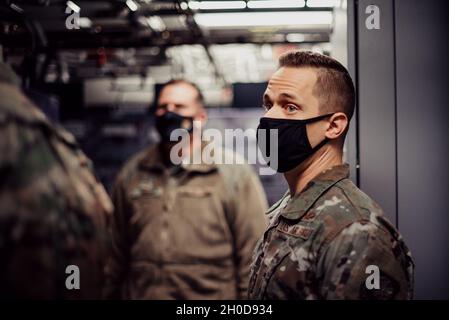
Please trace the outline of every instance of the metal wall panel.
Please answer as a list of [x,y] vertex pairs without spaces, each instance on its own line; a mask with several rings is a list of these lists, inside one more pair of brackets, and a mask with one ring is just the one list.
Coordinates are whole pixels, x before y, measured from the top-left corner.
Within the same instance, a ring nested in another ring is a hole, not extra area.
[[[449,241],[449,132],[447,124],[449,117],[449,67],[447,33],[449,29],[449,2],[441,0],[424,1],[416,0],[376,1],[348,1],[348,36],[353,33],[354,48],[351,47],[351,36],[348,40],[349,66],[355,76],[358,89],[358,123],[356,131],[360,187],[381,204],[404,237],[411,250],[416,264],[415,283],[415,299],[449,299],[449,251],[446,246]],[[380,10],[380,30],[368,30],[365,25],[367,5],[377,5]]]
[[[349,0],[345,2],[347,14],[347,43],[347,67],[356,88],[356,92],[358,91],[357,64],[357,52],[356,25],[356,17],[355,4],[353,0]],[[358,102],[357,99],[355,109],[345,141],[345,150],[346,160],[350,167],[350,179],[357,185],[359,185],[358,173],[359,171],[358,158]]]
[[[394,31],[393,1],[389,0],[359,0],[357,8],[357,52],[358,106],[358,142],[359,164],[360,168],[359,175],[360,188],[368,194],[381,205],[392,223],[396,224],[396,155],[395,86]],[[376,5],[380,10],[380,29],[367,29],[365,22],[369,15],[366,12],[366,8],[371,5]]]
[[449,29],[448,17],[449,7],[447,1],[396,0],[395,4],[396,26],[397,101],[398,195],[399,228],[411,249],[416,263],[415,288],[415,297],[421,299],[449,299],[449,294],[449,193],[449,132],[448,128],[449,112],[449,67],[447,33]]

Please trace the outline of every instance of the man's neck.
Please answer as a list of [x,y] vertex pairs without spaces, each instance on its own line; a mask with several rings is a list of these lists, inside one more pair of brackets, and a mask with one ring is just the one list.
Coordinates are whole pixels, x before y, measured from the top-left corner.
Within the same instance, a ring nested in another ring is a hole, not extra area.
[[[201,148],[202,144],[200,135],[199,137],[195,135],[190,135],[190,137],[187,148],[182,148],[181,147],[179,156],[182,158],[188,157],[195,152],[199,152],[197,151],[202,149]],[[161,143],[160,146],[160,150],[162,154],[162,158],[164,162],[164,164],[168,167],[172,166],[173,164],[170,158],[171,149],[172,149],[175,144],[176,146],[176,142],[169,142],[167,143]]]
[[290,189],[290,195],[293,196],[301,192],[311,180],[315,178],[321,172],[334,166],[342,164],[342,153],[335,146],[329,145],[325,145],[308,159],[295,169],[284,174]]

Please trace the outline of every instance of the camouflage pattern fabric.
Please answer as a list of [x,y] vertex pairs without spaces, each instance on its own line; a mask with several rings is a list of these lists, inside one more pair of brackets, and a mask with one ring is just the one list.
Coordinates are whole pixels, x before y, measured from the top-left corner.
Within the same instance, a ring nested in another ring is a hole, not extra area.
[[[349,169],[346,163],[324,171],[309,183],[304,190],[292,198],[287,194],[268,211],[270,224],[263,237],[258,243],[254,253],[249,290],[249,298],[256,299],[411,299],[413,295],[413,273],[414,267],[410,252],[395,228],[386,220],[380,207],[349,180]],[[379,288],[368,286],[372,266],[378,267]]]
[[[112,205],[102,185],[98,183],[92,172],[92,165],[77,145],[72,135],[65,131],[52,125],[46,118],[22,93],[18,85],[18,79],[6,65],[0,63],[0,262],[0,298],[53,299],[87,299],[100,297],[104,279],[103,273],[107,247],[106,219],[112,212]],[[68,290],[66,286],[67,276],[66,269],[70,264],[79,267],[80,289]]]

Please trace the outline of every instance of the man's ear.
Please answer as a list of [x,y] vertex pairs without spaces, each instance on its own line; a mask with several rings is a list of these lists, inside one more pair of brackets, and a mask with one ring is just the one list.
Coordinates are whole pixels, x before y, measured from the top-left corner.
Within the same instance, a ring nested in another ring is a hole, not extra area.
[[329,119],[329,124],[325,134],[327,138],[333,140],[343,136],[349,123],[348,118],[345,113],[341,112],[335,112]]
[[208,117],[207,118],[207,113],[205,108],[203,107],[202,106],[198,112],[197,116],[197,120],[201,121],[201,122],[203,126],[206,122]]

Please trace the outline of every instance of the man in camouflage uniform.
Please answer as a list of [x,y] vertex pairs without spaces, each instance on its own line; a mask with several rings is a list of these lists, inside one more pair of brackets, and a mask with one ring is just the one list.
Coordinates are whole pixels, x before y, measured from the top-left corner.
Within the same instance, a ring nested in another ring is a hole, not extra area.
[[264,213],[267,208],[264,192],[256,175],[247,164],[186,163],[174,164],[169,154],[177,143],[170,141],[170,134],[176,129],[185,129],[190,156],[196,152],[201,152],[205,146],[193,131],[193,120],[204,123],[207,118],[201,93],[195,85],[183,80],[174,80],[164,86],[157,100],[156,114],[156,126],[161,137],[161,142],[142,151],[127,162],[119,174],[113,191],[114,217],[112,226],[113,258],[108,266],[108,288],[106,293],[108,297],[131,299],[231,299],[246,298],[251,256],[254,246],[266,227]]
[[380,207],[349,180],[349,166],[342,163],[342,151],[344,139],[354,107],[354,88],[347,70],[338,62],[328,57],[308,52],[290,52],[280,58],[280,68],[271,78],[264,96],[264,102],[268,110],[261,120],[260,128],[279,128],[278,146],[280,155],[278,171],[283,172],[290,189],[268,212],[270,223],[264,235],[259,241],[254,254],[248,296],[253,299],[411,299],[413,291],[413,263],[409,251],[397,231],[386,219]]
[[[79,149],[72,135],[65,131],[52,125],[46,118],[21,92],[18,79],[9,67],[0,62],[0,245],[0,298],[12,299],[83,299],[100,298],[104,279],[103,273],[106,250],[106,216],[112,212],[112,205],[105,191],[95,178],[92,172],[91,163]],[[79,289],[67,289],[66,279],[70,288],[77,285],[76,279],[68,277],[77,273],[76,269],[66,268],[73,265],[79,268]]]

